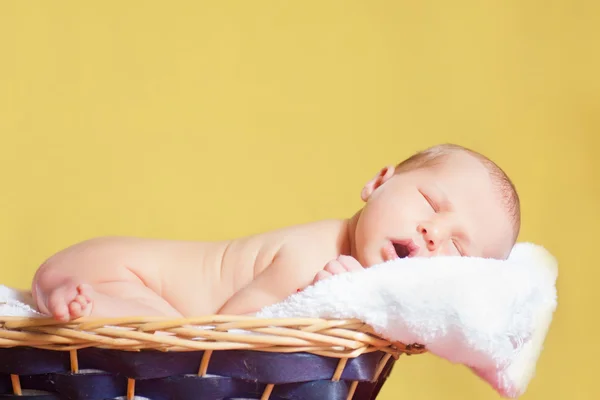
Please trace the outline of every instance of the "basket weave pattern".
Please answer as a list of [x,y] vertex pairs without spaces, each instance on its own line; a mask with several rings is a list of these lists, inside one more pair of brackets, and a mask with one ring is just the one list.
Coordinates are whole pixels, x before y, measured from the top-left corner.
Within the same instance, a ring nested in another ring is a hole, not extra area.
[[[299,398],[332,399],[373,399],[387,377],[395,360],[402,354],[419,354],[426,351],[422,346],[393,343],[377,336],[370,327],[356,320],[296,319],[260,319],[252,317],[215,315],[199,318],[177,319],[154,318],[82,319],[65,324],[49,319],[0,317],[0,393],[11,392],[18,396],[27,394],[26,389],[39,389],[57,393],[59,397],[29,397],[49,399],[53,398],[86,399],[122,398],[130,400],[136,395],[155,399],[198,398],[207,399],[242,398],[267,400]],[[1,374],[5,374],[4,388]]]

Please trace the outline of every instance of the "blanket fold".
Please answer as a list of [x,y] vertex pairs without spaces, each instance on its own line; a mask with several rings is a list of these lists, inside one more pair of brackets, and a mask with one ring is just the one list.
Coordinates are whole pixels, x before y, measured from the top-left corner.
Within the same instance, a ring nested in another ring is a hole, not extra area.
[[488,383],[502,396],[515,398],[523,394],[532,376],[557,304],[555,284],[558,272],[556,259],[543,247],[529,243],[517,243],[507,261],[469,257],[445,257],[398,259],[357,272],[338,275],[309,287],[279,303],[265,308],[256,315],[263,318],[312,317],[319,318],[356,318],[370,324],[381,337],[407,344],[418,343],[426,346],[429,352],[454,363],[463,364]]

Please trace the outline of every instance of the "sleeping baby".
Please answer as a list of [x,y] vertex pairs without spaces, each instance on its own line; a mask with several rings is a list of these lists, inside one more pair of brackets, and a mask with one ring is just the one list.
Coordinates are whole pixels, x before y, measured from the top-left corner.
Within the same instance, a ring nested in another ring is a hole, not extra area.
[[39,310],[62,322],[85,316],[104,317],[150,316],[186,317],[216,314],[252,314],[314,283],[334,275],[358,270],[398,258],[449,255],[506,259],[519,235],[520,209],[518,196],[512,182],[499,167],[483,155],[460,146],[447,144],[433,147],[416,154],[397,165],[385,167],[366,183],[361,194],[364,206],[349,218],[319,221],[226,241],[208,242],[174,241],[123,237],[105,237],[88,240],[58,252],[39,267],[33,280],[32,293]]

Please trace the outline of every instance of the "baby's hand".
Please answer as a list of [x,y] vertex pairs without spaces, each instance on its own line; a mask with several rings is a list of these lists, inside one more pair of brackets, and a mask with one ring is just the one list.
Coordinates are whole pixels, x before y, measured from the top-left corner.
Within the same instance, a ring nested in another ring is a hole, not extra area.
[[344,255],[340,255],[337,259],[330,261],[325,265],[324,269],[318,272],[313,281],[313,285],[317,282],[331,277],[338,274],[349,272],[353,272],[358,271],[365,268],[354,258],[350,256]]

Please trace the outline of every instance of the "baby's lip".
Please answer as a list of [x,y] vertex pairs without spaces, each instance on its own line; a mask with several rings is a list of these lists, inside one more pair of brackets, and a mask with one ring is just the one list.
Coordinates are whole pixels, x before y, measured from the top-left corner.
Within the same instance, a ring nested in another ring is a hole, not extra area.
[[414,257],[418,252],[420,246],[416,245],[412,239],[391,239],[385,247],[384,246],[383,252],[384,260],[388,261],[400,258],[407,258]]

